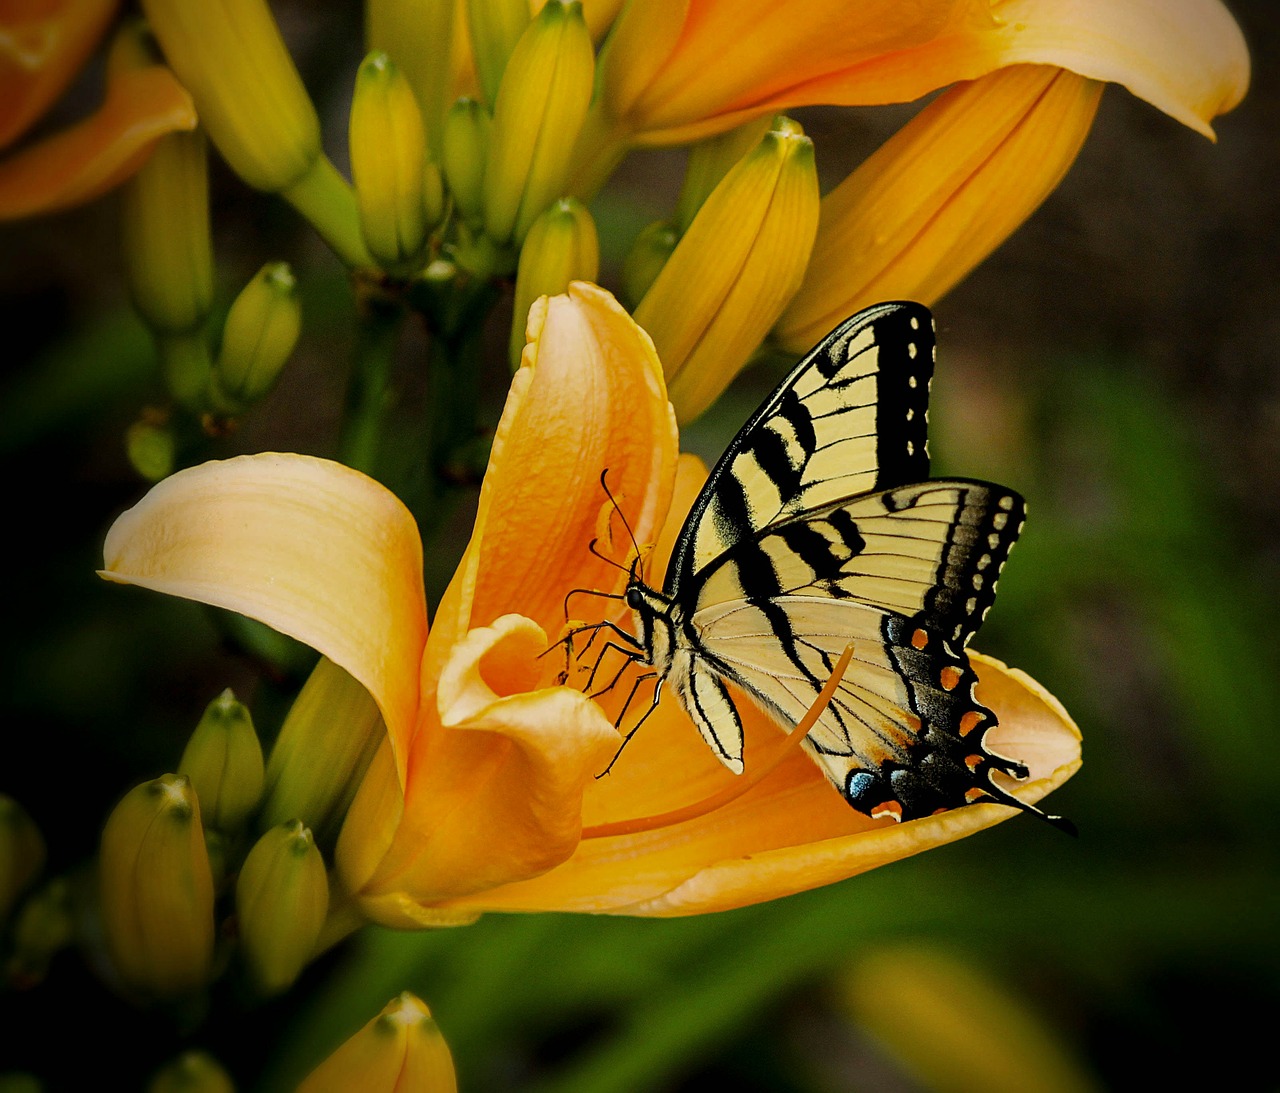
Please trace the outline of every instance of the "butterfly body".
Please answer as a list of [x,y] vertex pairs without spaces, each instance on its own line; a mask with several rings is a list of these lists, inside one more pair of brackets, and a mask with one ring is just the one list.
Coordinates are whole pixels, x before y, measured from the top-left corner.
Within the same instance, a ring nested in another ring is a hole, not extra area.
[[973,696],[977,680],[964,649],[993,602],[996,579],[1022,526],[1025,504],[1012,490],[972,479],[929,480],[927,409],[934,350],[931,314],[921,304],[889,303],[868,309],[842,323],[800,361],[732,441],[692,506],[676,544],[660,592],[633,572],[625,596],[638,621],[637,650],[657,674],[659,692],[670,690],[721,762],[736,774],[744,769],[742,722],[734,691],[744,692],[788,732],[804,717],[850,642],[854,656],[831,700],[803,741],[812,758],[853,807],[870,815],[910,819],[985,799],[1030,810],[992,779],[995,772],[1024,778],[1026,767],[992,752],[983,742],[997,718]]

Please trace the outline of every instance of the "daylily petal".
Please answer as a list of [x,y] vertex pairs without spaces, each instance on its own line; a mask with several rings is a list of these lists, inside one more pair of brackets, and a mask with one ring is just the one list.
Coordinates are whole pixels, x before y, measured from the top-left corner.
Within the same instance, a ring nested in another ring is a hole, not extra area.
[[193,129],[198,121],[189,96],[166,67],[151,66],[140,69],[119,71],[111,76],[103,105],[96,113],[63,131],[18,152],[0,162],[0,220],[51,212],[89,201],[119,184],[141,166],[159,138],[170,132]]
[[800,353],[849,315],[882,300],[908,299],[932,304],[1023,223],[1056,186],[1075,159],[1095,116],[1103,85],[1054,67],[1019,65],[958,86],[936,99],[822,200],[818,234],[804,282],[779,321],[774,338],[786,349]]
[[[1053,64],[1093,79],[1119,83],[1188,126],[1208,135],[1212,118],[1231,109],[1242,98],[1249,79],[1249,62],[1241,31],[1219,0],[950,0],[907,5],[881,0],[854,6],[835,0],[786,5],[700,0],[672,1],[662,13],[669,27],[658,40],[632,11],[649,5],[632,5],[619,21],[617,45],[611,44],[603,63],[604,105],[626,130],[650,143],[685,141],[723,130],[754,116],[809,104],[864,105],[915,100],[931,91],[1014,64]],[[668,29],[683,13],[683,26],[677,36]]]
[[618,734],[594,702],[568,687],[537,687],[548,668],[540,658],[547,637],[534,622],[512,614],[470,632],[454,649],[439,680],[439,705],[444,729],[430,736],[428,746],[415,748],[405,789],[406,806],[393,842],[371,876],[355,879],[349,872],[359,851],[344,834],[338,853],[347,883],[359,879],[359,898],[365,913],[387,924],[415,925],[422,919],[404,897],[426,905],[541,874],[569,857],[579,842],[583,793],[617,746]]
[[360,473],[320,458],[273,453],[208,463],[175,474],[160,483],[114,523],[106,538],[103,577],[240,612],[308,644],[354,676],[375,697],[402,763],[418,707],[419,672],[427,630],[420,540],[412,516],[388,490]]
[[[457,910],[562,910],[668,916],[729,909],[821,886],[962,837],[1014,815],[1004,805],[971,805],[907,823],[874,821],[849,808],[805,755],[793,751],[767,776],[732,803],[671,828],[586,839],[567,863],[533,880],[448,903]],[[996,711],[1001,723],[988,740],[994,749],[1026,762],[1032,774],[1025,784],[1007,783],[1021,799],[1032,803],[1063,782],[1079,767],[1080,734],[1062,706],[1029,677],[994,660],[970,653],[979,675],[978,699]],[[603,783],[605,787],[631,764],[645,766],[630,775],[664,798],[669,779],[700,789],[701,778],[688,778],[668,740],[648,756],[632,752],[648,729],[648,723]],[[746,752],[750,763],[767,763],[786,740],[774,726],[771,741],[763,717],[750,717]]]
[[119,0],[25,0],[20,4],[6,3],[0,26],[0,149],[12,143],[46,112],[79,72],[103,34],[117,8]]
[[515,610],[555,635],[564,622],[564,595],[571,587],[616,592],[626,575],[588,553],[588,543],[599,534],[603,518],[618,540],[600,545],[625,565],[629,544],[600,481],[606,471],[609,489],[640,544],[651,540],[668,508],[677,446],[676,430],[652,342],[608,292],[590,283],[577,282],[563,295],[540,300],[530,309],[527,345],[496,432],[471,543],[436,617],[441,639],[432,641],[433,658],[471,627],[484,625]]

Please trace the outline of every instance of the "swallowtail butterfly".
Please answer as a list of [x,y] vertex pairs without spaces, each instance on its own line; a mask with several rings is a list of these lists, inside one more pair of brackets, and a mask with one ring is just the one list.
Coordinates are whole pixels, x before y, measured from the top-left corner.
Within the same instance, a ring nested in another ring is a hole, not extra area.
[[[742,721],[729,684],[748,695],[788,731],[807,713],[850,641],[854,656],[830,702],[802,744],[855,810],[905,821],[978,801],[994,801],[1043,815],[995,784],[992,773],[1026,777],[1024,765],[990,751],[984,741],[997,719],[974,695],[976,676],[964,650],[994,601],[996,580],[1023,525],[1025,501],[1009,488],[970,479],[929,479],[926,418],[935,344],[931,313],[919,303],[886,303],[866,309],[839,325],[800,361],[731,442],[689,511],[659,592],[633,571],[624,595],[640,626],[632,656],[652,664],[659,686],[673,693],[718,759],[735,774],[744,769]],[[1069,821],[1044,817],[1069,830]]]

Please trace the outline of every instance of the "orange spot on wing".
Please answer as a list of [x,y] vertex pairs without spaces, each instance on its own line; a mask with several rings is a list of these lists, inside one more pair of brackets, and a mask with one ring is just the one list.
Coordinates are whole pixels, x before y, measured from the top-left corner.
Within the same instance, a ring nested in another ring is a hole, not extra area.
[[917,649],[923,649],[927,646],[929,637],[928,632],[922,629],[918,629],[914,631],[911,640],[912,646]]
[[961,671],[954,666],[948,665],[943,668],[940,673],[940,684],[944,690],[950,691],[956,687],[960,680],[962,675]]
[[984,716],[976,710],[966,711],[960,718],[959,729],[961,737],[966,736],[977,728],[984,720]]
[[890,818],[896,822],[901,822],[903,813],[902,806],[897,800],[889,800],[873,808],[870,814],[873,819],[877,819]]

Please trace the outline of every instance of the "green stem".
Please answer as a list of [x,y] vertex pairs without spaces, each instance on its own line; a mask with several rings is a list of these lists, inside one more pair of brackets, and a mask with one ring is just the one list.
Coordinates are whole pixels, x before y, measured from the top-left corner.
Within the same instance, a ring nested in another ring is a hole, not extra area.
[[350,269],[371,268],[375,265],[364,241],[353,190],[326,156],[320,155],[309,171],[280,193],[312,224],[317,232]]
[[399,304],[375,295],[370,290],[359,303],[360,323],[354,361],[348,389],[346,410],[339,446],[339,461],[376,478],[386,416],[392,402],[391,371],[395,348],[405,312]]

